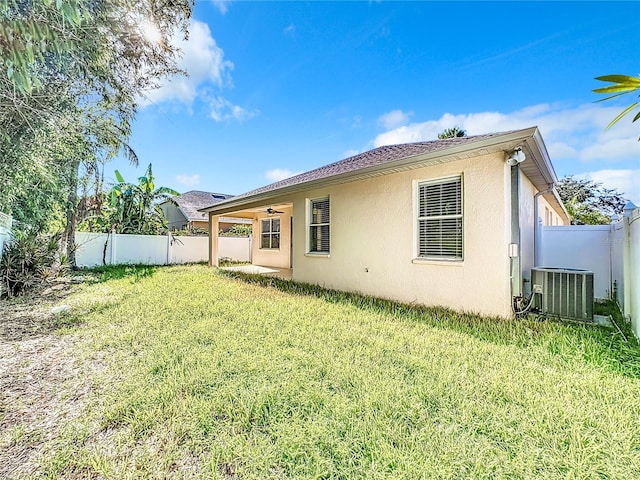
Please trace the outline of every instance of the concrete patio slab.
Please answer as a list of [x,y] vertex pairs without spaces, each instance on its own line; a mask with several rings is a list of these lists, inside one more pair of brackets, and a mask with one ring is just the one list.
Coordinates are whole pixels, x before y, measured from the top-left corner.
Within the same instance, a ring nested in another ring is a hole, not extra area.
[[221,270],[234,271],[249,274],[255,274],[272,276],[288,280],[292,279],[292,271],[289,269],[276,269],[268,267],[257,265],[238,265],[240,266],[222,267],[221,266]]

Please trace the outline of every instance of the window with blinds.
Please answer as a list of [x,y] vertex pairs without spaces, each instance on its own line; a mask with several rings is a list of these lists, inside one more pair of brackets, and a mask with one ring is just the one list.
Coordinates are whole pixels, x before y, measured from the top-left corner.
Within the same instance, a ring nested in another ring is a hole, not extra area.
[[463,216],[462,193],[462,177],[457,177],[436,181],[422,182],[418,184],[418,212],[417,216],[418,228],[418,257],[452,260],[463,260]]
[[309,253],[317,253],[330,254],[330,208],[329,197],[321,199],[310,200],[309,231]]
[[280,249],[280,218],[268,218],[261,220],[261,249]]

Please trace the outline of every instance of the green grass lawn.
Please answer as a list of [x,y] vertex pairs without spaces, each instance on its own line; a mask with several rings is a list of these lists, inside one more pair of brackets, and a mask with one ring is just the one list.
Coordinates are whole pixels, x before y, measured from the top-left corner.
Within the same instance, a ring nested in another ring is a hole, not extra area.
[[98,282],[85,285],[70,299],[75,311],[60,335],[76,335],[86,374],[94,386],[83,415],[66,425],[50,445],[41,470],[50,478],[203,478],[274,479],[563,478],[640,478],[640,351],[634,342],[625,342],[619,333],[599,327],[551,322],[498,320],[453,313],[442,309],[412,309],[402,305],[262,279],[247,282],[202,266],[107,270]]

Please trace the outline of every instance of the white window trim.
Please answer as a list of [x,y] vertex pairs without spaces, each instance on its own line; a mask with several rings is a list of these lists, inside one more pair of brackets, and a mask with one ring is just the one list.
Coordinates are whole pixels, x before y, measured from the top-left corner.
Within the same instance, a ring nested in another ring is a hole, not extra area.
[[[273,226],[273,220],[278,220],[280,223],[280,231],[276,233],[279,235],[280,239],[279,245],[281,245],[282,239],[282,224],[281,217],[261,217],[259,220],[260,231],[259,246],[259,250],[263,250],[268,251],[273,250],[275,251],[280,250],[280,246],[278,247],[262,247],[262,237],[263,233],[262,226],[262,221],[266,220],[270,220],[270,228],[274,227]],[[268,233],[270,237],[270,244],[272,244],[271,238],[275,233],[272,231],[266,233]]]
[[[464,228],[465,222],[464,182],[464,176],[463,173],[430,179],[414,180],[412,185],[413,205],[413,256],[412,263],[416,264],[447,265],[463,266],[464,264],[466,243],[465,239],[466,229]],[[460,180],[461,188],[462,248],[462,258],[430,257],[419,256],[419,215],[419,201],[418,194],[420,185],[432,183],[436,184],[445,183],[448,181]]]
[[[325,196],[315,197],[306,199],[306,215],[305,219],[306,239],[306,245],[305,256],[311,257],[330,258],[332,246],[331,245],[331,224],[332,217],[331,198],[329,194]],[[310,235],[311,226],[321,226],[324,225],[329,225],[329,252],[319,252],[311,251],[311,233]],[[329,204],[329,223],[321,224],[311,224],[312,215],[311,212],[312,206],[312,202],[322,200],[326,199]]]

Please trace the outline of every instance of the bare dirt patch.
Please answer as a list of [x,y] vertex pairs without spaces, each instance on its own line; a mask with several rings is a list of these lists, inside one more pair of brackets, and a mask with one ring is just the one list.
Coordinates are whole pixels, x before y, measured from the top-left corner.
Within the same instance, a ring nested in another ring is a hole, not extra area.
[[0,478],[32,478],[37,475],[40,460],[51,447],[50,442],[58,436],[67,421],[78,416],[83,408],[83,401],[92,386],[81,373],[81,363],[75,354],[74,347],[76,340],[73,335],[56,333],[57,329],[64,324],[64,315],[51,313],[53,308],[63,303],[73,289],[71,280],[67,278],[58,280],[46,288],[22,298],[0,301]]

